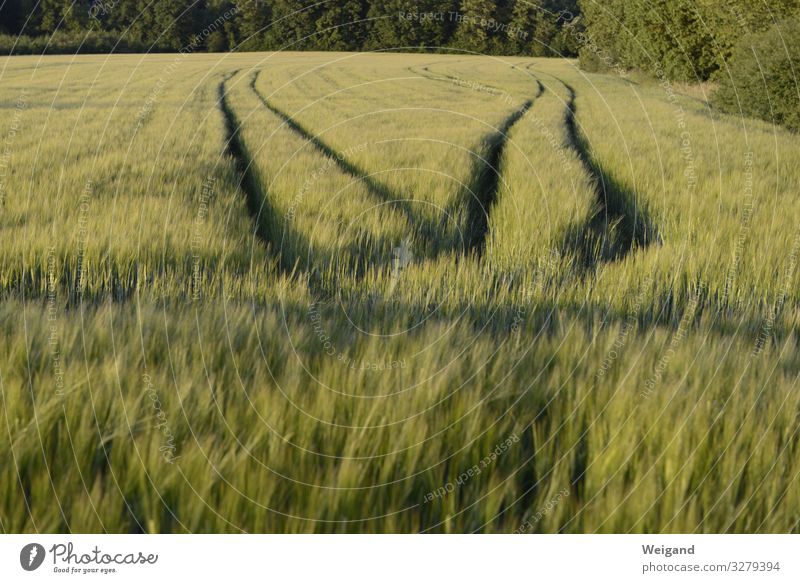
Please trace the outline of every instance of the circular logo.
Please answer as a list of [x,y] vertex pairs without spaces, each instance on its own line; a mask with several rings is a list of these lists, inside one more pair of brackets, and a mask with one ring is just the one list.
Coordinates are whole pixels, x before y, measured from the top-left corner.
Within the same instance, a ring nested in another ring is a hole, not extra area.
[[24,545],[20,553],[20,563],[23,569],[27,571],[33,571],[40,567],[45,558],[45,550],[42,545],[35,543]]

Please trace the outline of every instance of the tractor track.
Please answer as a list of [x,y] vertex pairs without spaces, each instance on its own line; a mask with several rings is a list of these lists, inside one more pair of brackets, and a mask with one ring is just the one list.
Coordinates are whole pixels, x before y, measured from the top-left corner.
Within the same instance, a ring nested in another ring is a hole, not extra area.
[[[661,237],[645,210],[638,205],[635,193],[616,181],[595,161],[588,144],[580,132],[576,119],[576,91],[568,83],[554,77],[568,92],[564,118],[567,145],[576,155],[590,180],[595,194],[598,211],[581,224],[571,227],[565,237],[564,250],[577,256],[581,265],[589,267],[601,262],[621,260],[633,250],[647,247],[653,243],[662,244]],[[489,228],[490,209],[496,200],[500,177],[499,167],[507,140],[507,133],[531,106],[532,101],[528,101],[508,118],[498,132],[484,139],[488,145],[488,154],[482,158],[482,163],[475,168],[470,185],[469,226],[467,248],[479,254],[483,252]],[[409,70],[426,78],[471,90],[475,87],[491,89],[492,94],[508,95],[497,87],[481,84],[469,85],[470,80],[432,72],[428,65],[419,70],[411,68]],[[541,97],[546,89],[540,80],[536,79],[538,89],[534,99]]]
[[483,138],[483,148],[486,154],[482,156],[475,154],[479,159],[473,170],[467,191],[467,229],[464,245],[466,250],[479,256],[484,252],[487,238],[490,228],[490,212],[497,200],[501,177],[500,168],[502,160],[509,138],[509,133],[514,126],[529,110],[533,104],[532,98],[526,102],[503,121],[499,128],[494,132]]
[[[277,255],[279,269],[286,277],[295,278],[300,274],[304,278],[309,291],[316,300],[327,302],[336,295],[336,286],[326,282],[320,270],[320,265],[311,261],[311,255],[298,254],[292,248],[312,250],[313,247],[307,237],[291,227],[290,222],[283,220],[270,203],[270,198],[258,174],[257,167],[241,135],[241,125],[227,98],[226,85],[231,78],[238,74],[239,69],[224,76],[218,87],[218,105],[223,117],[225,128],[225,153],[233,160],[238,178],[237,187],[244,193],[248,211],[254,224],[254,234],[269,250]],[[360,262],[354,266],[353,275],[357,280],[364,275],[364,266]],[[331,257],[327,257],[328,261],[324,261],[323,271],[335,262]],[[332,151],[331,159],[341,162],[341,157]],[[354,251],[353,256],[363,260],[363,254]],[[294,247],[286,244],[287,240],[294,243]]]
[[[467,214],[467,226],[462,245],[467,254],[483,255],[490,228],[490,212],[497,200],[501,176],[500,168],[511,129],[531,108],[535,100],[542,96],[545,89],[540,80],[536,79],[537,89],[535,94],[509,115],[495,131],[485,136],[482,141],[482,154],[473,153],[478,159],[473,169],[462,200],[466,198]],[[486,92],[491,95],[509,98],[509,94],[500,88],[482,83],[472,83],[470,80],[446,74],[437,74],[430,70],[430,65],[426,65],[419,71],[410,66],[409,71],[428,79],[441,82],[467,90]]]
[[[282,120],[287,126],[324,156],[334,161],[341,171],[355,179],[363,182],[371,194],[382,203],[393,203],[405,215],[407,220],[429,244],[440,251],[458,249],[461,254],[482,256],[490,226],[490,212],[497,199],[501,177],[500,168],[511,130],[531,108],[535,99],[541,96],[545,87],[537,80],[537,93],[514,110],[495,130],[482,138],[478,152],[471,153],[478,159],[473,167],[467,184],[457,204],[466,206],[466,227],[460,241],[442,245],[440,239],[441,229],[439,225],[424,220],[411,210],[407,202],[371,176],[287,113],[269,101],[256,87],[260,69],[250,77],[250,87],[265,108]],[[449,80],[439,78],[440,81],[452,84]]]
[[437,248],[440,230],[439,224],[429,220],[421,216],[412,209],[409,198],[405,198],[373,178],[369,173],[352,162],[341,152],[332,147],[321,138],[306,128],[294,118],[269,101],[256,87],[258,77],[262,71],[258,70],[251,76],[250,87],[264,107],[282,120],[284,124],[312,146],[321,154],[334,162],[341,171],[355,180],[364,184],[370,194],[382,204],[389,204],[398,209],[405,217],[409,224],[430,247]]
[[576,92],[572,86],[558,79],[568,92],[563,122],[568,146],[573,150],[590,179],[596,198],[598,210],[582,224],[573,226],[569,231],[564,242],[565,251],[575,254],[585,267],[593,267],[599,262],[619,261],[634,250],[647,247],[653,243],[661,243],[660,237],[652,221],[644,210],[637,203],[637,197],[635,193],[611,177],[595,159],[591,152],[591,148],[579,129],[576,117]]
[[279,267],[286,274],[293,274],[297,263],[289,257],[279,236],[279,228],[275,220],[275,213],[256,173],[253,161],[240,134],[240,123],[228,101],[226,89],[226,83],[240,71],[236,70],[224,76],[218,87],[218,104],[224,120],[225,130],[225,153],[233,160],[239,180],[238,185],[245,196],[248,211],[253,221],[254,235],[267,247],[278,253]]

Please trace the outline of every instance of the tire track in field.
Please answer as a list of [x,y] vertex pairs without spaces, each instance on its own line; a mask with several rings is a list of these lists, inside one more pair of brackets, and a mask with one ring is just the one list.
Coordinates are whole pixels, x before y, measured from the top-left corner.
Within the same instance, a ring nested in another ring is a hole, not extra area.
[[[504,95],[504,91],[492,85],[481,83],[474,83],[467,79],[444,73],[436,73],[429,68],[435,64],[444,63],[447,61],[438,61],[424,66],[419,70],[412,66],[408,70],[427,79],[443,82],[449,85],[482,92],[493,95]],[[464,61],[454,61],[447,64],[450,64]]]
[[257,70],[250,79],[250,87],[263,106],[279,118],[292,130],[324,156],[333,161],[342,172],[365,185],[369,193],[381,203],[388,203],[402,212],[411,228],[415,230],[430,249],[438,250],[442,247],[439,235],[441,230],[438,224],[414,212],[408,200],[373,178],[370,174],[349,160],[343,153],[338,151],[302,125],[295,119],[269,101],[256,87],[256,82],[262,70]]
[[[343,265],[339,262],[337,253],[323,250],[315,250],[308,237],[290,226],[291,221],[287,220],[270,203],[270,194],[264,186],[255,161],[247,149],[245,141],[241,134],[241,125],[228,99],[226,85],[241,70],[236,70],[224,76],[218,87],[218,102],[225,126],[225,152],[234,162],[239,179],[237,185],[245,195],[248,211],[254,223],[254,234],[270,250],[277,255],[279,269],[288,278],[303,277],[311,295],[319,301],[328,301],[337,294],[337,284],[326,280],[325,274]],[[349,264],[347,270],[357,281],[365,275],[369,254],[362,249],[371,247],[368,240],[363,237],[350,244],[347,256],[352,258],[353,264]],[[314,260],[322,256],[321,264]],[[302,249],[309,250],[305,254],[298,251]],[[333,160],[338,160],[334,154]]]
[[[569,92],[564,118],[568,146],[576,155],[590,179],[599,210],[584,222],[568,227],[562,246],[565,252],[576,256],[581,266],[587,268],[601,262],[620,260],[633,250],[646,247],[661,240],[655,226],[644,210],[637,205],[635,193],[613,180],[593,158],[588,145],[578,129],[576,120],[575,89],[562,80],[554,77]],[[498,142],[503,129],[507,133],[526,111],[516,111],[498,132],[485,138],[489,152],[475,168],[470,182],[468,248],[479,254],[483,252],[490,225],[490,209],[496,200],[500,177],[499,166],[507,138]],[[450,75],[434,73],[427,64],[421,71],[409,67],[409,70],[426,78],[466,89],[508,96],[508,93],[486,84],[472,83],[468,80]],[[537,79],[538,90],[535,98],[539,98],[545,91],[544,85]],[[532,100],[522,107],[526,110],[530,108]]]
[[[526,101],[502,122],[496,130],[482,138],[482,144],[478,149],[482,154],[471,152],[477,159],[462,197],[458,204],[466,204],[467,212],[467,225],[463,244],[465,253],[482,256],[485,250],[486,242],[490,228],[490,212],[497,200],[501,178],[500,168],[511,129],[531,108],[535,99],[541,97],[545,89],[540,80],[536,79],[537,89],[536,94]],[[410,66],[409,71],[427,78],[471,91],[481,91],[507,100],[511,97],[509,93],[493,86],[446,74],[439,75],[430,70],[431,63],[418,71]]]
[[596,197],[599,210],[586,220],[569,228],[563,244],[565,251],[574,254],[586,269],[593,267],[598,263],[621,260],[629,253],[640,248],[645,248],[654,243],[661,243],[661,239],[653,222],[644,209],[637,204],[637,197],[635,193],[611,177],[593,157],[590,146],[578,127],[576,119],[576,93],[573,87],[558,78],[568,93],[564,117],[564,123],[568,145],[576,155],[590,179]]
[[279,228],[275,220],[275,213],[256,173],[252,159],[247,150],[240,133],[240,124],[227,98],[226,83],[240,71],[236,70],[224,76],[218,87],[218,104],[224,120],[225,130],[225,153],[232,158],[239,178],[238,185],[245,195],[248,210],[254,224],[254,233],[264,245],[278,252],[280,269],[286,274],[293,273],[296,263],[289,257],[279,236]]
[[[464,89],[482,92],[494,96],[503,97],[507,99],[511,97],[508,92],[495,86],[483,83],[473,82],[465,78],[458,77],[444,73],[436,73],[429,68],[435,64],[444,63],[447,61],[438,61],[427,65],[418,70],[413,66],[408,68],[409,71],[428,79],[441,82]],[[537,92],[533,99],[540,97],[544,91],[544,86],[539,79],[535,79],[537,86]],[[518,66],[512,64],[511,69],[522,71]],[[523,72],[528,76],[533,77],[529,72]],[[453,61],[453,63],[458,62],[465,62],[463,61]]]
[[467,228],[465,241],[466,250],[479,256],[483,254],[490,227],[490,212],[497,200],[501,177],[500,167],[511,129],[529,110],[533,104],[533,99],[525,101],[523,105],[506,118],[496,131],[484,137],[482,149],[486,154],[482,155],[473,153],[478,159],[474,167],[466,190],[467,202]]

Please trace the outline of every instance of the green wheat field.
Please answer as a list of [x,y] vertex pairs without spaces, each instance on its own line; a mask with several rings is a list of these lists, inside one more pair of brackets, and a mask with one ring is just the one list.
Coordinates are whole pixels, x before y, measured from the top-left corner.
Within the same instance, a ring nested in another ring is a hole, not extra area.
[[800,304],[800,137],[768,124],[719,114],[708,106],[704,87],[581,72],[571,60],[454,55],[322,53],[14,57],[0,59],[0,529],[4,532],[342,532],[371,533],[800,532]]

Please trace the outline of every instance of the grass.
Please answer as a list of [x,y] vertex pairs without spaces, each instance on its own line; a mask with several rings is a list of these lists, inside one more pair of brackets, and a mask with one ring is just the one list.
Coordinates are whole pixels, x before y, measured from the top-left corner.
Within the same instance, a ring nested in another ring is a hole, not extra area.
[[0,529],[6,532],[799,532],[800,419],[798,329],[797,137],[765,124],[721,116],[680,88],[582,73],[566,60],[429,55],[286,53],[215,56],[16,57],[0,60],[0,132],[11,153],[2,175],[0,325],[7,342],[0,345]]

